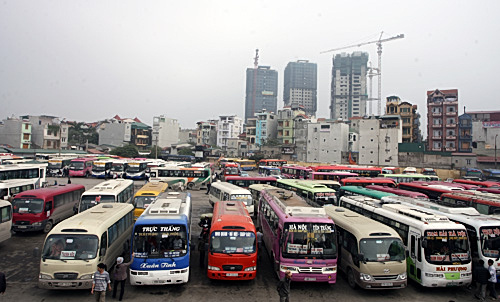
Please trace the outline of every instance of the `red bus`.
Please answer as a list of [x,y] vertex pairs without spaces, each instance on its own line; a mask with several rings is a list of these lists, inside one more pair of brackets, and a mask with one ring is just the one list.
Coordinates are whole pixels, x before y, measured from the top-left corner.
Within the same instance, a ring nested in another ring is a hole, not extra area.
[[339,172],[313,172],[315,171],[311,172],[308,178],[308,179],[315,180],[331,180],[340,182],[341,179],[349,177],[355,177],[360,176],[356,173],[346,172],[341,171]]
[[439,203],[447,206],[454,207],[474,207],[479,213],[484,214],[498,214],[500,211],[500,197],[498,197],[493,194],[478,192],[466,191],[468,192],[453,192],[442,194]]
[[240,167],[237,163],[229,162],[227,162],[222,169],[222,177],[223,181],[227,176],[240,176],[240,171],[241,173]]
[[277,180],[275,177],[251,177],[233,176],[229,176],[225,178],[226,183],[227,182],[243,188],[248,189],[250,185],[257,184],[265,184],[269,185],[276,186]]
[[450,187],[461,188],[464,190],[475,190],[479,189],[479,187],[475,185],[459,183],[455,183],[442,181],[414,181],[417,183],[422,183],[432,185],[439,185],[446,186]]
[[477,190],[477,191],[491,193],[496,194],[500,194],[500,188],[480,188],[478,189]]
[[389,178],[375,177],[376,178],[364,177],[347,177],[349,178],[345,178],[340,181],[342,186],[360,186],[365,187],[369,185],[376,185],[392,187],[396,187],[396,184],[394,180]]
[[369,185],[365,188],[395,194],[401,196],[410,197],[415,199],[424,200],[429,200],[428,196],[422,193],[411,191],[404,190],[396,188],[389,187],[387,186],[373,185]]
[[318,172],[332,172],[343,171],[347,172],[356,173],[360,176],[365,177],[377,177],[380,173],[381,175],[382,168],[378,167],[368,167],[358,166],[352,165],[354,166],[329,165],[331,166],[312,166],[310,167],[313,171]]
[[464,179],[454,179],[453,182],[454,183],[464,184],[473,185],[485,188],[495,188],[500,189],[500,183],[491,181],[479,181]]
[[440,185],[435,185],[426,183],[414,182],[409,183],[399,183],[398,186],[399,189],[422,193],[429,197],[429,199],[434,200],[439,200],[440,196],[445,193],[449,193],[451,191],[455,191],[457,190],[462,191],[464,189],[455,187]]
[[233,280],[250,280],[256,278],[257,264],[257,252],[256,229],[246,209],[245,204],[239,201],[220,201],[215,203],[210,231],[208,254],[208,263],[207,274],[210,279]]
[[281,172],[284,177],[292,179],[307,179],[309,175],[312,171],[311,168],[302,166],[295,166],[297,165],[291,166],[287,165],[282,167],[281,168]]
[[67,184],[32,190],[22,192],[16,195],[12,202],[13,210],[13,220],[12,229],[17,232],[32,231],[37,231],[42,230],[46,233],[50,231],[55,224],[75,214],[75,210],[82,194],[85,190],[84,185],[74,184]]
[[92,168],[93,162],[97,158],[93,158],[89,157],[90,158],[79,158],[71,160],[71,161],[69,165],[69,176],[72,177],[78,176],[79,177],[90,177],[92,173]]
[[287,164],[287,162],[286,160],[272,159],[263,159],[258,162],[258,166],[272,166],[281,167],[286,164]]

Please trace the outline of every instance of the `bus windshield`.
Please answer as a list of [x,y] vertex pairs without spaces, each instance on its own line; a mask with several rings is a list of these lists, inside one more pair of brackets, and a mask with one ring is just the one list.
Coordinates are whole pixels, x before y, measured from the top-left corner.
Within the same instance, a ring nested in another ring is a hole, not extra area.
[[82,162],[71,162],[69,166],[69,169],[72,170],[83,170],[84,168],[84,163]]
[[149,205],[155,200],[156,196],[136,196],[134,200],[134,204],[135,208],[145,209],[148,205]]
[[248,254],[255,253],[256,249],[256,238],[254,233],[249,231],[215,231],[211,233],[210,247],[210,251],[214,253],[239,254]]
[[15,213],[21,213],[19,214],[28,213],[42,213],[43,209],[44,202],[42,199],[24,198],[17,198],[12,201],[13,211]]
[[51,169],[57,169],[62,168],[62,163],[61,161],[55,162],[50,162],[49,160],[48,164],[48,168]]
[[179,257],[186,255],[188,249],[187,242],[187,236],[186,227],[183,225],[172,224],[166,225],[137,225],[134,230],[134,250],[136,258],[156,258]]
[[323,205],[324,204],[335,204],[336,202],[336,197],[335,192],[318,192],[314,194],[315,201]]
[[145,169],[145,166],[135,165],[129,165],[127,169],[127,172],[140,172],[140,171]]
[[498,258],[500,254],[500,228],[492,226],[490,227],[480,227],[482,253],[485,257]]
[[363,254],[364,261],[371,262],[398,261],[402,261],[406,259],[405,252],[405,248],[401,240],[397,238],[370,238],[360,240],[359,247],[360,253]]
[[466,230],[434,230],[425,232],[425,238],[424,251],[426,259],[429,263],[436,264],[448,264],[458,261],[462,263],[466,263],[470,261],[469,246]]
[[81,201],[80,208],[80,212],[88,209],[100,203],[114,203],[115,201],[115,196],[111,195],[83,195]]
[[283,236],[283,256],[287,258],[311,257],[321,256],[331,258],[335,258],[337,253],[336,241],[333,224],[298,222],[292,223],[285,223],[285,230]]
[[97,255],[98,241],[98,237],[94,235],[85,235],[63,234],[57,234],[55,235],[50,235],[47,239],[43,248],[42,257],[45,259],[74,260],[85,260],[94,259]]
[[243,202],[246,206],[252,205],[252,195],[250,194],[232,194],[230,197],[230,201],[239,201]]
[[239,169],[235,167],[228,167],[230,168],[225,168],[224,171],[224,175],[239,175]]
[[113,164],[111,168],[111,171],[117,172],[121,172],[125,170],[124,169],[125,165],[121,164]]
[[93,165],[92,170],[97,172],[101,172],[106,170],[106,166],[104,165]]

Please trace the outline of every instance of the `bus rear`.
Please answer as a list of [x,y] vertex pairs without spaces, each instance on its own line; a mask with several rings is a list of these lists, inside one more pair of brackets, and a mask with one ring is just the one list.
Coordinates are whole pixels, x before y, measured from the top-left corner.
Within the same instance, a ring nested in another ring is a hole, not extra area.
[[10,238],[11,237],[12,217],[12,207],[9,201],[3,200],[0,199],[0,243]]
[[148,206],[153,203],[156,198],[163,192],[167,191],[168,187],[168,183],[156,181],[151,181],[146,184],[140,189],[135,193],[133,202],[134,206],[134,219],[137,220],[139,216],[143,213]]

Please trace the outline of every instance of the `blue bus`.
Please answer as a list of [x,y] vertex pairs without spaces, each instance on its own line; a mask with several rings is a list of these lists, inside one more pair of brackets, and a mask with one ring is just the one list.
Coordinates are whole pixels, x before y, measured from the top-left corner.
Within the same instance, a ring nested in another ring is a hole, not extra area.
[[187,283],[189,278],[190,240],[190,232],[192,203],[190,194],[183,192],[165,192],[158,197],[137,220],[133,230],[131,252],[135,253],[135,257],[130,267],[130,285],[159,285]]
[[271,166],[259,166],[258,170],[259,174],[259,175],[268,176],[281,176],[281,171],[279,167]]

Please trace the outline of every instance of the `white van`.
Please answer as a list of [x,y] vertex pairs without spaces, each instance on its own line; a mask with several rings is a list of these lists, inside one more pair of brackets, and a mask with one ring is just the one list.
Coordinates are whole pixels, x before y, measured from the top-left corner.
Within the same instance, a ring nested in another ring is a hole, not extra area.
[[213,207],[217,201],[241,201],[245,204],[248,211],[251,216],[254,212],[254,205],[252,199],[252,193],[248,190],[227,182],[221,182],[219,181],[212,184],[210,188],[209,195],[209,202]]

